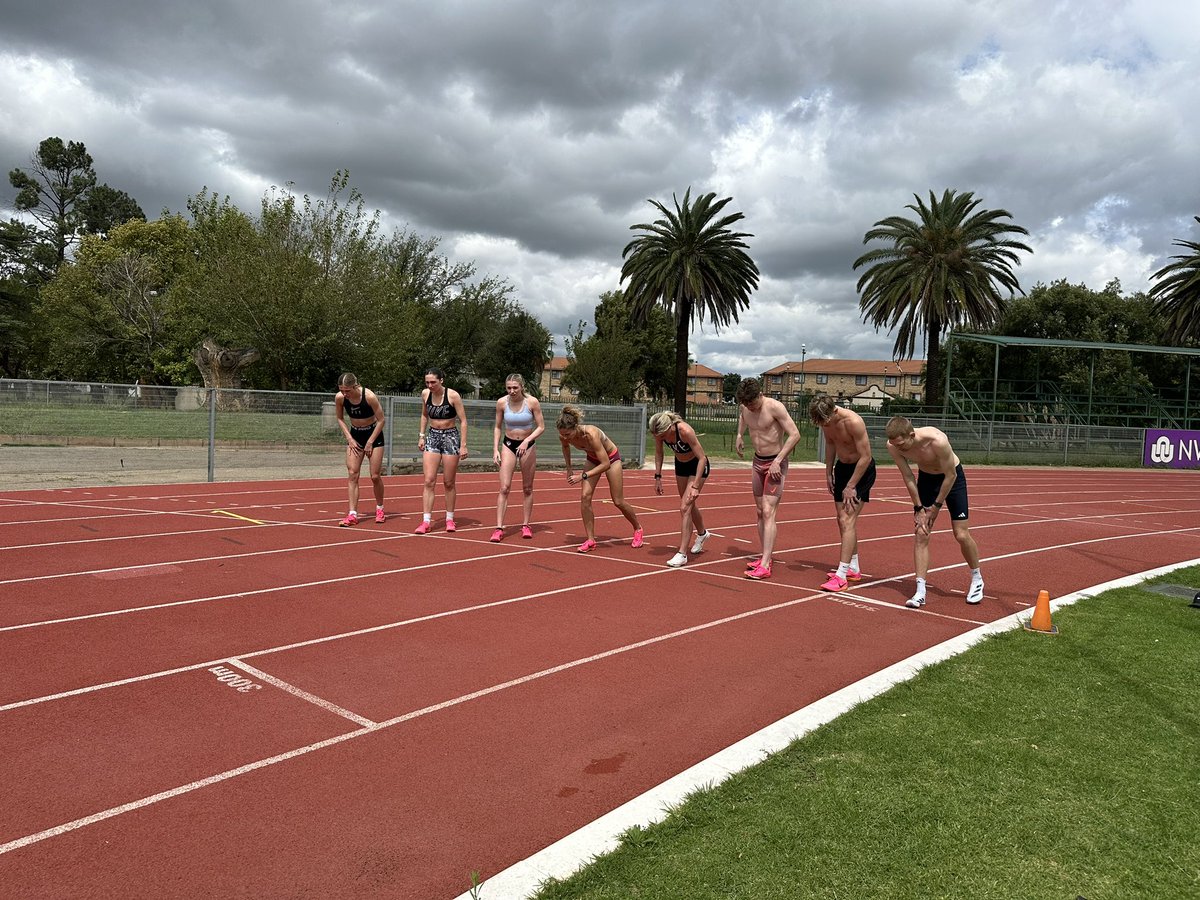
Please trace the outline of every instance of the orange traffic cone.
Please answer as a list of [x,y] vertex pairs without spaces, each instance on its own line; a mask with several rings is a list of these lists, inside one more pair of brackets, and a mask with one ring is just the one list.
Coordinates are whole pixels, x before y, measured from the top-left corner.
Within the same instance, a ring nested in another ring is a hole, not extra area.
[[1058,634],[1058,628],[1052,624],[1051,616],[1049,592],[1041,589],[1037,598],[1035,610],[1028,624],[1023,627],[1028,631],[1050,634]]

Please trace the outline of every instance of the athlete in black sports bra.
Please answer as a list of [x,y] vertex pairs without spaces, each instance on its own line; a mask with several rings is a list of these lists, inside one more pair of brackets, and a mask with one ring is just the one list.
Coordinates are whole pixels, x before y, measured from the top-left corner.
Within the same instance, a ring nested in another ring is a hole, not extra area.
[[[666,564],[672,567],[684,566],[688,560],[688,547],[694,528],[697,537],[691,547],[691,554],[701,553],[709,534],[704,525],[702,512],[697,505],[699,495],[710,473],[709,461],[693,428],[674,412],[661,412],[650,418],[650,428],[655,440],[655,489],[660,496],[663,492],[662,482],[663,450],[664,445],[672,448],[677,487],[681,501],[681,538],[678,552]],[[673,433],[674,439],[668,440]]]
[[423,520],[416,530],[417,534],[426,534],[431,528],[435,488],[438,469],[442,467],[446,509],[446,532],[455,532],[454,512],[456,497],[456,477],[459,461],[469,456],[466,442],[467,418],[459,392],[444,386],[444,373],[438,368],[429,368],[425,374],[425,388],[422,394],[420,429],[418,447],[422,452],[424,481],[423,500]]
[[357,505],[359,497],[359,479],[364,458],[370,460],[370,475],[376,502],[375,522],[385,522],[382,468],[385,446],[385,419],[383,410],[377,397],[373,392],[360,386],[354,373],[344,373],[339,380],[339,390],[335,398],[335,411],[337,422],[347,440],[346,464],[348,475],[349,513],[338,525],[345,527],[356,525],[358,521]]

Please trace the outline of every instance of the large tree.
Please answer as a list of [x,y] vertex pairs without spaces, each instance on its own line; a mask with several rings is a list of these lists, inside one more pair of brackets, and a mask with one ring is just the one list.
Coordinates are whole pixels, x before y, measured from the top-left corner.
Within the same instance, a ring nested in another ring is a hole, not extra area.
[[635,351],[631,372],[647,396],[656,401],[672,396],[674,385],[674,366],[676,347],[674,324],[664,309],[658,306],[652,307],[643,321],[634,327],[635,318],[629,299],[620,291],[608,291],[600,294],[600,303],[594,308],[595,338],[601,341],[611,340],[631,342]]
[[636,344],[630,333],[631,327],[624,332],[612,333],[605,339],[595,334],[586,337],[582,320],[566,339],[566,349],[569,362],[563,375],[563,386],[572,391],[584,402],[629,402],[634,399],[639,381],[634,370],[638,352]]
[[151,223],[135,219],[112,229],[107,239],[92,234],[84,237],[76,253],[41,290],[34,311],[35,332],[39,340],[43,371],[49,376],[78,380],[185,384],[191,380],[190,347],[173,304],[173,287],[182,269],[191,264],[193,241],[188,224],[179,216],[168,216]]
[[[1188,253],[1170,257],[1175,260],[1154,273],[1151,278],[1157,282],[1150,288],[1149,295],[1156,302],[1166,321],[1165,337],[1169,340],[1180,343],[1200,343],[1200,242],[1176,240],[1173,245],[1186,249]],[[1200,224],[1200,215],[1195,220]]]
[[9,182],[18,192],[14,202],[17,210],[31,214],[41,226],[53,251],[56,264],[64,262],[67,249],[75,239],[82,223],[81,204],[96,184],[96,175],[92,158],[83,143],[72,141],[64,143],[60,137],[51,137],[42,141],[31,160],[31,173],[18,168],[9,172]]
[[712,191],[691,201],[689,187],[682,202],[673,194],[674,211],[657,201],[648,200],[663,216],[654,222],[632,225],[631,230],[645,232],[624,247],[621,278],[636,321],[647,322],[651,310],[661,304],[675,324],[675,346],[674,409],[681,415],[686,414],[690,331],[694,324],[709,319],[717,329],[737,320],[739,312],[749,306],[750,293],[757,288],[759,273],[743,239],[753,235],[731,231],[729,226],[744,218],[743,213],[721,214],[732,198],[717,199]]
[[1010,297],[1021,290],[1011,267],[1021,264],[1017,251],[1032,252],[1031,248],[1013,239],[1013,235],[1028,235],[1026,228],[1000,220],[1012,218],[1006,210],[976,209],[982,201],[969,192],[945,191],[940,199],[931,191],[928,205],[918,196],[905,207],[916,213],[916,220],[895,216],[878,221],[864,236],[863,244],[878,240],[888,244],[867,252],[854,261],[853,268],[867,267],[857,284],[863,318],[876,328],[898,329],[893,350],[895,359],[913,359],[918,335],[925,337],[927,401],[937,403],[941,393],[941,364],[940,339],[945,329],[959,327],[988,328],[998,320],[1006,304],[999,288],[1007,290]]

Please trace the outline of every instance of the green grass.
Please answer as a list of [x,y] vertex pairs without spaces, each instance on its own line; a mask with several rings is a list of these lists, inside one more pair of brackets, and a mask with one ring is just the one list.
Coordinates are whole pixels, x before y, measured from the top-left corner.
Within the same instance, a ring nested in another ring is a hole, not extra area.
[[[999,898],[1116,900],[1200,897],[1200,612],[1179,600],[1128,587],[1085,600],[1055,615],[1061,634],[1053,637],[1014,631],[992,638],[822,727],[760,765],[691,798],[662,823],[625,834],[621,847],[568,880],[545,885],[538,900],[657,898],[789,898]],[[1200,567],[1161,578],[1172,583],[1200,584]]]
[[[208,409],[191,411],[103,406],[87,407],[29,407],[3,404],[0,408],[0,434],[80,438],[135,440],[177,440],[207,442],[209,427]],[[250,414],[219,413],[217,421],[217,441],[263,441],[291,445],[310,444],[315,445],[343,443],[337,431],[321,431],[321,416],[308,414],[257,412]]]
[[[699,421],[690,422],[701,439],[706,453],[713,459],[739,459],[734,448],[736,423],[707,422]],[[800,429],[801,439],[789,458],[794,462],[813,461],[817,459],[817,442],[819,434],[814,427],[805,423],[797,423]],[[654,458],[655,442],[653,435],[646,429],[646,460],[652,462]],[[746,439],[745,459],[750,459],[753,454],[753,447]],[[664,450],[664,459],[669,466],[672,454],[670,450]]]

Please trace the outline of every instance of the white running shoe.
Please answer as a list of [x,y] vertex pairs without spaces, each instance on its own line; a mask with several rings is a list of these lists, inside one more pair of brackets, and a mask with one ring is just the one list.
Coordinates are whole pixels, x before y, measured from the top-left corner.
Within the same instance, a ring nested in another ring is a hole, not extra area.
[[924,606],[926,602],[926,597],[923,595],[915,595],[906,602],[906,607],[916,609]]
[[670,567],[676,568],[684,566],[687,563],[688,559],[687,555],[678,552],[666,563]]
[[981,580],[976,581],[972,580],[966,598],[967,603],[973,605],[979,604],[983,600],[984,594],[984,582]]
[[705,543],[711,535],[711,531],[705,531],[704,533],[696,535],[695,539],[691,548],[691,554],[698,554],[702,552]]

